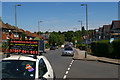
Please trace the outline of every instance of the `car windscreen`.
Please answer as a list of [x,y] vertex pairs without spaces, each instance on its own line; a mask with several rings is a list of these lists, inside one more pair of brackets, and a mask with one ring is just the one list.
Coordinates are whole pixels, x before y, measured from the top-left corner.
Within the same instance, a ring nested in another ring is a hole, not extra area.
[[29,80],[35,79],[35,65],[36,65],[34,61],[19,60],[2,60],[2,79],[31,79]]
[[68,50],[72,51],[73,49],[70,47],[68,47],[63,50]]

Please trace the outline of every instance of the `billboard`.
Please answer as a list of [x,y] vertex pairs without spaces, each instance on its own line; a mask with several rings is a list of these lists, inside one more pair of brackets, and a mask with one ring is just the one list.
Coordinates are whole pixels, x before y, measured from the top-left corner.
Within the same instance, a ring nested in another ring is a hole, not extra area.
[[9,46],[9,52],[12,53],[17,53],[30,54],[37,55],[38,53],[38,40],[27,40],[23,41],[10,41]]

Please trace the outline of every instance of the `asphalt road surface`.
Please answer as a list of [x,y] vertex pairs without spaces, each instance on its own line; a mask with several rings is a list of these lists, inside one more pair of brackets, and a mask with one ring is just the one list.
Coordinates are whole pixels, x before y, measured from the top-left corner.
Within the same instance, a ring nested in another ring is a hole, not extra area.
[[111,78],[107,80],[109,80],[113,78],[118,78],[118,65],[111,64],[107,63],[105,63],[94,61],[89,61],[77,60],[73,60],[72,57],[65,56],[61,56],[62,50],[63,49],[59,49],[55,50],[51,50],[47,51],[47,53],[42,54],[47,57],[47,58],[50,62],[53,68],[57,78],[66,79],[91,79],[91,80],[93,79],[97,80],[95,79],[99,79],[101,80],[102,78],[104,79]]

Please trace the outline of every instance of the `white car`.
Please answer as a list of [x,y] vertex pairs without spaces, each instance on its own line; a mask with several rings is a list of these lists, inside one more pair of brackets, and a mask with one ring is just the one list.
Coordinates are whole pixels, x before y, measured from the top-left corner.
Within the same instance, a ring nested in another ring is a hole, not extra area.
[[55,75],[53,70],[48,60],[43,56],[26,55],[25,55],[13,55],[7,58],[4,58],[2,61],[2,80],[11,79],[18,80],[22,80],[20,79],[25,80],[53,80],[55,79]]

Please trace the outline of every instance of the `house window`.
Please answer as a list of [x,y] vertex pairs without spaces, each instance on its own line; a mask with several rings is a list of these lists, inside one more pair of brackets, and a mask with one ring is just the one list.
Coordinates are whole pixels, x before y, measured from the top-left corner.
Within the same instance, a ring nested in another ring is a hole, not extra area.
[[29,40],[32,40],[31,36]]
[[14,33],[14,37],[19,37],[18,33]]
[[27,38],[27,36],[24,37]]
[[6,31],[6,35],[8,33],[7,29]]
[[10,39],[8,37],[7,35],[7,39]]
[[11,32],[11,30],[8,31]]

